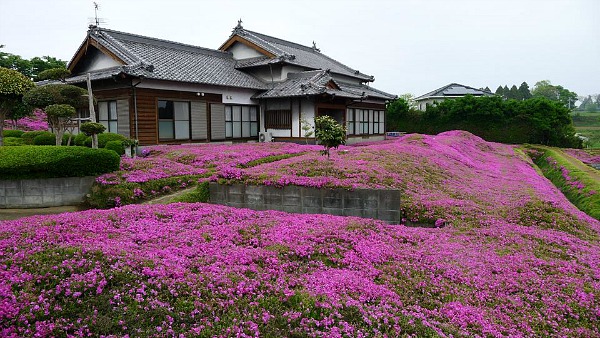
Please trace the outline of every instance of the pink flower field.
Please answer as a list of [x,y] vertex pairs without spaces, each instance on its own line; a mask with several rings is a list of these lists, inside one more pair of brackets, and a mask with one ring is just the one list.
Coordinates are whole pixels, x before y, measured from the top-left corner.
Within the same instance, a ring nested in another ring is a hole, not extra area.
[[372,187],[401,189],[406,221],[437,223],[438,228],[417,228],[360,218],[323,215],[302,215],[271,211],[254,211],[207,204],[132,205],[106,210],[94,210],[50,216],[38,216],[0,223],[0,336],[19,337],[47,336],[308,337],[395,337],[399,336],[486,337],[596,337],[600,335],[600,222],[577,210],[547,179],[539,175],[530,159],[516,147],[486,142],[465,132],[448,132],[435,136],[411,135],[392,141],[333,150],[331,161],[317,154],[320,147],[283,144],[156,147],[148,157],[125,162],[112,181],[104,177],[105,185],[137,184],[137,180],[194,175],[215,181],[282,186],[290,184],[320,187]]

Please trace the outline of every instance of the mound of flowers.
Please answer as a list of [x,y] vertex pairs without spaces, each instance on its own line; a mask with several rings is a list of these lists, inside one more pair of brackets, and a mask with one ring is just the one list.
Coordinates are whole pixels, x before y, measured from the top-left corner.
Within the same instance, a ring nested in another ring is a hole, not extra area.
[[[452,227],[436,229],[410,228],[371,220],[323,215],[296,215],[272,211],[253,211],[206,204],[175,204],[158,206],[128,206],[116,209],[34,217],[0,223],[0,335],[11,337],[56,336],[213,336],[222,337],[289,336],[328,337],[403,336],[598,336],[600,332],[600,252],[597,238],[588,241],[564,232],[500,220],[482,220],[479,228],[468,230]],[[598,222],[590,224],[597,235]]]
[[600,149],[565,149],[564,151],[569,155],[578,159],[584,163],[590,165],[600,165]]

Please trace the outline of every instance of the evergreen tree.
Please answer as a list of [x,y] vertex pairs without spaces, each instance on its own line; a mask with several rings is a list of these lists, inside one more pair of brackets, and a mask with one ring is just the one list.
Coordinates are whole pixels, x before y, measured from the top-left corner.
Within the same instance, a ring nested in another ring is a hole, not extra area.
[[501,85],[496,89],[495,94],[499,96],[504,97],[504,91],[502,86]]
[[521,98],[519,94],[518,87],[517,89],[516,85],[513,85],[510,89],[508,96],[509,99],[521,100]]
[[532,97],[528,84],[525,82],[523,82],[518,89],[520,98],[521,100],[525,100],[530,98]]
[[487,85],[484,89],[484,91],[492,93],[491,92],[491,91],[489,87]]
[[508,99],[510,94],[510,90],[506,84],[503,88],[503,97],[506,99]]

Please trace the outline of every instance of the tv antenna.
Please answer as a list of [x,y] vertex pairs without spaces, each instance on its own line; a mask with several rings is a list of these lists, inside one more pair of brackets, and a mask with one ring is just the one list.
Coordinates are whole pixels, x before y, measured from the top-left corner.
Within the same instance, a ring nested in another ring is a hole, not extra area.
[[93,2],[95,15],[94,18],[89,18],[90,24],[99,27],[101,23],[102,24],[107,23],[105,22],[107,21],[102,18],[98,17],[98,10],[100,9],[100,5],[96,2],[95,1]]

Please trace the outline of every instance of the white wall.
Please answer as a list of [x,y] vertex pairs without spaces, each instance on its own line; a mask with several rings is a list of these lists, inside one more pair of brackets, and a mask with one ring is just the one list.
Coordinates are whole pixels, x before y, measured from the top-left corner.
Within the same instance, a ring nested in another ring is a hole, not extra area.
[[229,47],[227,51],[231,52],[233,54],[233,58],[237,60],[256,57],[263,56],[263,54],[262,54],[256,50],[247,46],[242,43],[238,42],[235,42],[234,44]]
[[[314,128],[315,108],[314,102],[306,99],[302,99],[301,107],[302,109],[301,118],[304,119],[310,123],[313,128]],[[305,132],[302,129],[300,137],[304,137]],[[314,138],[314,131],[312,137]]]
[[[273,137],[304,137],[304,131],[301,129],[300,118],[306,119],[314,128],[314,111],[315,107],[313,102],[304,98],[299,99],[294,97],[291,102],[292,114],[292,127],[291,131],[288,129],[283,130],[279,129],[267,129],[266,132],[272,133]],[[261,131],[265,131],[264,126],[264,112],[266,109],[265,105],[261,105]],[[282,100],[282,102],[286,100]]]
[[223,96],[223,103],[228,104],[257,104],[258,102],[250,98],[258,91],[251,89],[226,87],[195,84],[190,84],[150,80],[143,80],[138,86],[138,88],[158,89],[165,90],[172,90],[190,92],[220,94]]
[[305,70],[305,68],[297,66],[290,65],[286,65],[282,67],[281,74],[281,79],[287,79],[288,74],[291,73],[296,73],[301,72]]
[[82,69],[81,73],[84,73],[96,70],[109,68],[114,67],[122,65],[110,57],[102,53],[98,52],[91,56],[89,60],[89,64],[83,69]]

